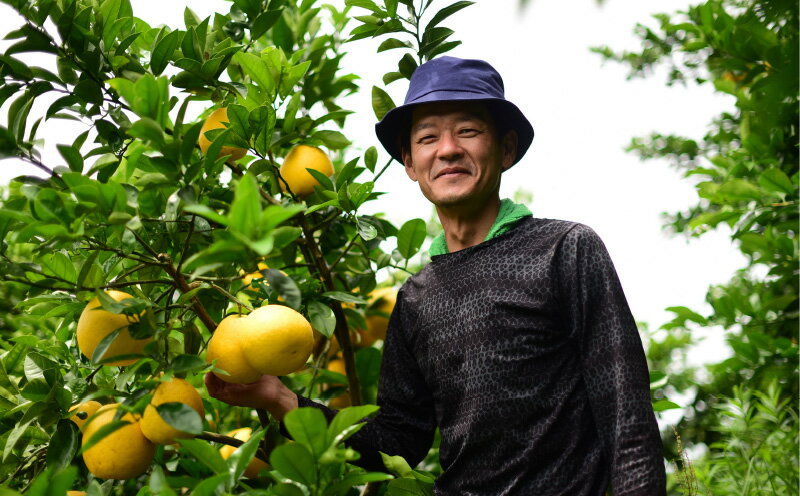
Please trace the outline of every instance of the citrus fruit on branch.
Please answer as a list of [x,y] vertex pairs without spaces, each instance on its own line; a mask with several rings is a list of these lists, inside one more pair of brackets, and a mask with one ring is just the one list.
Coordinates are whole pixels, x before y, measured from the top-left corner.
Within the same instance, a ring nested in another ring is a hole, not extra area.
[[276,376],[289,374],[301,368],[311,354],[314,344],[314,337],[310,323],[298,312],[288,307],[280,305],[266,305],[255,310],[247,316],[234,315],[227,317],[219,324],[208,345],[207,361],[212,362],[216,361],[216,367],[227,372],[229,376],[214,372],[223,381],[236,383],[247,383],[255,381],[263,374]]
[[[102,308],[99,300],[96,296],[87,305],[79,317],[76,334],[78,347],[84,356],[91,360],[94,354],[95,349],[101,342],[107,336],[118,329],[122,329],[103,354],[101,359],[124,355],[141,354],[144,348],[151,340],[150,338],[144,339],[135,339],[129,334],[128,325],[138,321],[140,317],[112,313]],[[117,302],[134,297],[129,294],[120,291],[110,290],[105,293]],[[130,358],[105,362],[106,365],[129,365],[135,362],[137,358]]]
[[[198,140],[198,145],[205,156],[212,143],[205,135],[206,132],[216,129],[227,129],[226,123],[229,123],[226,107],[222,107],[211,113],[202,126]],[[239,160],[246,154],[247,150],[243,148],[232,146],[223,146],[220,151],[218,157],[226,156],[230,155],[230,160]]]
[[[307,169],[311,169],[319,172],[326,176],[331,176],[333,172],[333,166],[329,157],[319,148],[306,145],[297,145],[291,149],[284,159],[280,169],[280,174],[293,194],[301,197],[308,195],[314,191],[314,187],[320,183]],[[285,191],[285,184],[279,180],[281,189]]]
[[[152,462],[155,454],[155,445],[142,434],[138,417],[126,412],[120,420],[128,423],[107,435],[83,453],[83,459],[89,471],[97,477],[105,479],[128,479],[136,477],[146,471]],[[118,403],[103,406],[94,414],[84,426],[82,444],[85,445],[100,429],[113,421],[119,407]]]
[[194,436],[190,433],[183,432],[168,424],[158,412],[157,407],[162,404],[175,402],[184,404],[195,410],[202,420],[205,413],[201,397],[194,387],[185,380],[180,378],[172,378],[171,380],[163,382],[156,388],[150,403],[146,408],[141,421],[142,433],[152,442],[158,444],[173,444],[177,438],[190,438]]

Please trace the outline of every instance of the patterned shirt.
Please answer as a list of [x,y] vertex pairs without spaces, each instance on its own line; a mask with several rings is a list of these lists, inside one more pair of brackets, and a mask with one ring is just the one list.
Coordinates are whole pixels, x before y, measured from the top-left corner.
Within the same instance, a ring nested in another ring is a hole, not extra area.
[[[528,217],[507,233],[464,250],[432,257],[432,262],[401,287],[385,343],[378,398],[379,414],[347,442],[363,455],[358,464],[375,471],[384,469],[378,451],[403,456],[413,467],[427,454],[436,426],[441,430],[440,461],[444,471],[433,486],[436,495],[602,496],[610,483],[616,496],[665,494],[665,477],[660,436],[650,401],[648,371],[641,341],[610,258],[600,239],[591,229],[581,224]],[[301,396],[299,405],[320,407],[329,418],[336,413]]]

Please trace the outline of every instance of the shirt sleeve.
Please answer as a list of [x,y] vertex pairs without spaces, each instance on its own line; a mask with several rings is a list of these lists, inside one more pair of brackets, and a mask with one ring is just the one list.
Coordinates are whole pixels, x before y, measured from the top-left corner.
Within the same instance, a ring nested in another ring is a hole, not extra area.
[[565,236],[559,248],[558,269],[560,299],[563,303],[565,323],[571,337],[578,345],[584,380],[596,426],[610,464],[613,491],[616,496],[637,495],[664,495],[666,482],[661,439],[650,399],[648,370],[642,343],[612,262],[603,243],[594,231],[584,225],[576,225]]
[[[432,396],[411,352],[406,338],[409,319],[404,311],[403,294],[401,290],[389,322],[383,353],[377,401],[380,409],[375,417],[366,421],[366,425],[346,441],[346,444],[360,453],[361,458],[353,463],[368,470],[381,471],[385,470],[379,451],[391,455],[401,455],[413,468],[425,457],[432,444],[436,423]],[[302,396],[298,396],[299,407],[309,406],[321,409],[329,421],[335,416],[336,411]]]

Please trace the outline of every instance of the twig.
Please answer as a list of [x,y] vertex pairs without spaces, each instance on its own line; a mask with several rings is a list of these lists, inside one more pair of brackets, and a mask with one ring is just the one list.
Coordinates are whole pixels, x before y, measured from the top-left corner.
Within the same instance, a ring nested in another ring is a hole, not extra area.
[[252,312],[253,310],[252,306],[248,305],[237,298],[229,292],[220,286],[216,284],[211,283],[211,287],[219,292],[224,295],[224,296],[238,305],[245,307],[248,311]]
[[[157,255],[159,260],[164,266],[165,270],[175,282],[179,290],[183,293],[188,293],[192,289],[186,281],[182,274],[176,270],[169,255],[165,253]],[[209,332],[213,333],[217,326],[217,324],[196,296],[191,296],[192,307],[197,315],[206,327]]]

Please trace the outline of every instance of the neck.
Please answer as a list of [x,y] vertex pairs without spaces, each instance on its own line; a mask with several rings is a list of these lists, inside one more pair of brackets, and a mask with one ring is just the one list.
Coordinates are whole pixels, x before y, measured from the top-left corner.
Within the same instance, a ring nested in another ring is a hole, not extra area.
[[476,245],[484,241],[498,215],[500,206],[499,194],[478,209],[468,209],[456,207],[436,207],[440,222],[443,228],[448,251],[453,252]]

